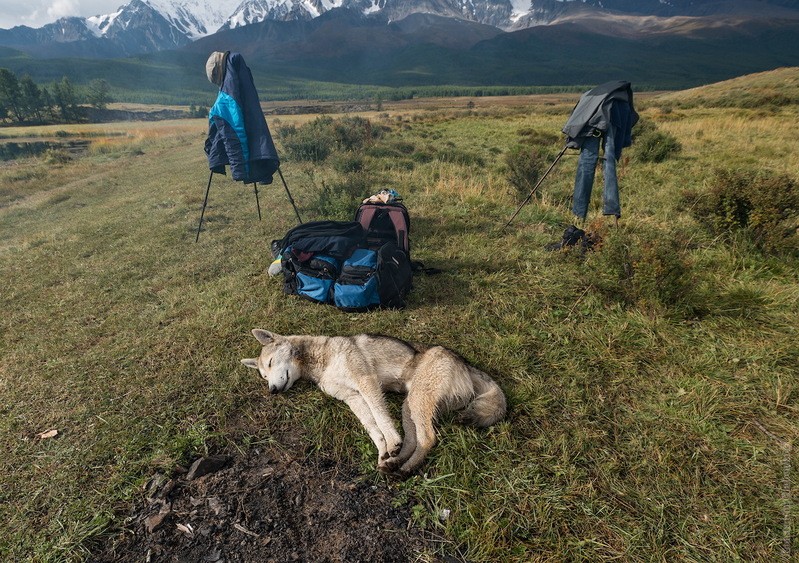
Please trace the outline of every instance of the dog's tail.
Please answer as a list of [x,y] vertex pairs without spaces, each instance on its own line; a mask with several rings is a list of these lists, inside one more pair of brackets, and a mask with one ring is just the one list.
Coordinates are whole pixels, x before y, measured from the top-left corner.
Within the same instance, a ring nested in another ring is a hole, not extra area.
[[486,427],[494,424],[505,416],[507,408],[506,398],[499,385],[483,372],[471,366],[468,366],[470,377],[474,392],[473,400],[460,412],[460,420],[464,423],[480,427]]

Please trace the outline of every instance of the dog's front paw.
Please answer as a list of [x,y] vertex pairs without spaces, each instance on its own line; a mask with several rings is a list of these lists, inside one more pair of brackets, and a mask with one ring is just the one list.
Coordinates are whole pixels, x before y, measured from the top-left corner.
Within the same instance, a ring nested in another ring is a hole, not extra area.
[[394,474],[398,470],[401,465],[401,461],[392,455],[391,457],[386,458],[380,460],[378,464],[378,471],[384,474]]
[[380,457],[381,462],[383,461],[397,456],[401,449],[402,445],[401,441],[394,446],[390,448],[387,452],[383,453]]

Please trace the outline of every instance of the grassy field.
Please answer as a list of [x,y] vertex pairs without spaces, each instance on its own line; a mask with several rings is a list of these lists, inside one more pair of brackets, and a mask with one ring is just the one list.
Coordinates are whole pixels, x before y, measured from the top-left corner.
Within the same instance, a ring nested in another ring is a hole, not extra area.
[[[535,147],[545,163],[563,146],[559,132],[577,98],[530,98],[525,106],[451,101],[445,109],[388,106],[368,117],[383,135],[358,154],[333,154],[321,163],[285,159],[283,171],[304,218],[348,218],[350,201],[388,186],[402,193],[411,212],[413,257],[445,271],[437,276],[417,276],[407,310],[349,314],[282,295],[280,284],[266,275],[270,242],[293,226],[293,214],[280,184],[260,187],[263,221],[258,222],[252,190],[217,176],[199,245],[193,242],[208,173],[203,150],[205,120],[69,128],[72,134],[90,129],[94,140],[87,154],[73,156],[57,152],[0,165],[0,448],[0,560],[79,561],[114,528],[153,472],[219,449],[247,450],[288,424],[300,425],[310,447],[360,468],[365,478],[377,481],[372,444],[347,408],[306,385],[274,398],[238,360],[258,350],[248,330],[257,326],[283,333],[351,334],[364,331],[447,345],[495,377],[510,398],[508,419],[484,432],[441,421],[438,443],[419,476],[390,485],[399,499],[415,498],[414,523],[444,538],[447,553],[474,562],[553,560],[788,561],[798,553],[797,459],[799,272],[796,252],[764,251],[747,230],[711,231],[691,209],[716,186],[718,170],[770,173],[799,181],[799,150],[791,124],[799,121],[799,106],[792,104],[751,108],[676,107],[672,99],[648,98],[640,106],[642,116],[683,148],[660,162],[645,162],[630,150],[620,168],[623,217],[617,228],[600,216],[600,194],[594,196],[587,228],[604,240],[594,251],[545,251],[571,220],[568,205],[577,157],[568,154],[508,229],[501,229],[521,199],[508,180],[507,155],[516,147]],[[307,123],[308,117],[270,119],[272,130]],[[3,136],[29,136],[30,131],[6,128]]]

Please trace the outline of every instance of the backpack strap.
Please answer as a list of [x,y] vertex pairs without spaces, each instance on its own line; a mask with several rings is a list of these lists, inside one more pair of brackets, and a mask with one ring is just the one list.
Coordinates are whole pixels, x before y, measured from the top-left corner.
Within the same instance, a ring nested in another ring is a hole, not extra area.
[[438,274],[443,272],[443,270],[438,268],[432,267],[425,267],[421,261],[411,261],[411,268],[413,272],[423,273],[429,275],[433,275]]
[[360,223],[364,230],[369,231],[373,222],[378,215],[386,214],[391,222],[396,234],[396,245],[407,252],[410,250],[409,237],[410,219],[408,215],[407,210],[402,204],[395,204],[365,203],[360,206],[357,211],[355,220]]
[[364,230],[368,230],[371,223],[377,211],[377,207],[373,205],[367,205],[365,204],[360,206],[357,213],[356,220],[360,223]]
[[409,251],[409,236],[408,232],[409,227],[407,214],[404,213],[404,209],[398,206],[387,206],[386,210],[388,213],[397,234],[397,245],[404,250]]

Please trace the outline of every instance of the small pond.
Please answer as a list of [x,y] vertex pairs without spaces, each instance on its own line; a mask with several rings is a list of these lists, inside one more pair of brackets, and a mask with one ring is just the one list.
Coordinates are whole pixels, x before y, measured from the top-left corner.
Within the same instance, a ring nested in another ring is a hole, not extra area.
[[91,141],[86,139],[73,139],[67,140],[54,138],[50,139],[46,138],[24,139],[16,138],[14,139],[0,139],[0,162],[16,160],[17,159],[38,156],[50,150],[60,151],[64,151],[74,155],[78,155],[86,152],[90,145]]

